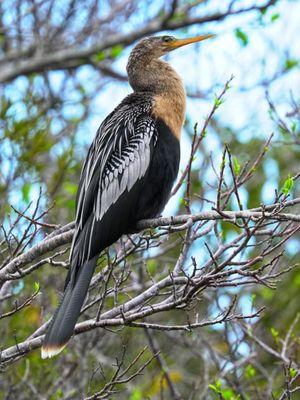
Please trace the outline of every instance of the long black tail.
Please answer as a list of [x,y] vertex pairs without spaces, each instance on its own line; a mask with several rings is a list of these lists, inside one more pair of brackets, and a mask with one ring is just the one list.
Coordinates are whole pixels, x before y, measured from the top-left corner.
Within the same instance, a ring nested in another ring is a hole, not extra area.
[[42,348],[42,358],[49,358],[61,352],[73,334],[75,325],[78,318],[89,287],[90,282],[97,263],[97,257],[85,262],[83,266],[82,264],[74,283],[71,278],[64,292],[63,298],[52,319],[46,334]]

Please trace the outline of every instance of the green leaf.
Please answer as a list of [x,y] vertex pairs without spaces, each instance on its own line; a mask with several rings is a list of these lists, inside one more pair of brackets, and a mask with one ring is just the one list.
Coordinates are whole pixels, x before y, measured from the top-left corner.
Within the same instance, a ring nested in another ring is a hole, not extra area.
[[294,182],[291,176],[289,174],[287,178],[285,181],[283,186],[281,190],[284,195],[288,195],[293,187],[294,183]]
[[221,392],[221,387],[222,385],[220,380],[217,380],[215,383],[215,385],[211,384],[209,384],[209,388],[215,392],[216,393],[220,394]]
[[296,133],[297,125],[296,121],[293,121],[291,125],[291,131],[294,133]]
[[236,28],[238,29],[235,29],[235,35],[239,41],[240,41],[241,45],[245,47],[249,43],[249,39],[247,34],[240,28]]
[[279,332],[273,327],[271,327],[270,331],[272,336],[276,343],[278,340],[279,336]]
[[40,284],[38,282],[34,282],[34,288],[35,292],[38,292],[40,289]]
[[285,60],[284,68],[287,72],[288,71],[298,66],[299,64],[299,60],[298,60],[294,58],[290,58]]
[[64,397],[64,394],[62,389],[60,388],[56,391],[55,396],[56,396],[55,399],[60,399]]
[[233,157],[233,166],[234,174],[237,175],[240,173],[241,167],[237,158],[238,157]]
[[260,9],[260,13],[263,15],[265,15],[267,11],[268,7],[264,7]]
[[69,182],[65,182],[63,186],[67,193],[68,193],[73,196],[74,195],[77,193],[77,185],[73,183]]
[[117,58],[122,52],[124,48],[124,46],[120,45],[116,45],[112,47],[110,54],[112,58]]
[[290,377],[293,378],[296,376],[297,372],[298,371],[293,368],[290,368],[289,373],[290,373]]
[[154,274],[157,269],[159,265],[156,259],[149,259],[151,260],[147,260],[147,269],[150,274]]
[[280,18],[280,13],[275,13],[273,14],[272,14],[271,18],[271,22],[274,22]]
[[221,394],[223,399],[226,400],[238,400],[240,399],[240,395],[236,396],[233,390],[231,389],[224,389],[226,390],[222,390]]
[[224,102],[224,100],[220,99],[216,96],[214,100],[214,105],[216,109],[220,107],[220,104],[221,106]]
[[143,395],[142,391],[138,388],[135,388],[132,392],[130,398],[128,399],[133,400],[141,400],[143,399]]
[[249,364],[246,368],[245,371],[245,373],[246,377],[251,378],[255,376],[256,375],[256,371],[254,367],[253,366]]
[[218,393],[219,395],[220,392],[215,385],[211,384],[209,384],[208,387],[216,393]]
[[286,135],[290,133],[289,132],[288,129],[283,126],[284,125],[279,124],[278,126],[279,130],[282,135]]
[[92,56],[92,60],[95,62],[100,62],[104,60],[105,60],[106,56],[105,52],[103,51],[101,51],[97,53]]
[[222,389],[222,385],[220,380],[218,380],[214,383],[216,384],[210,384],[208,385],[210,389],[220,396],[223,400],[238,400],[240,399],[240,395],[236,396],[233,390],[229,388],[226,388]]
[[184,20],[186,17],[186,13],[181,11],[179,12],[173,13],[175,14],[171,17],[170,21],[177,22]]
[[25,183],[22,188],[22,194],[23,200],[27,203],[28,203],[30,199],[30,195],[31,185],[30,183]]
[[220,170],[224,168],[225,168],[226,164],[225,158],[220,164]]
[[179,203],[180,201],[180,205],[186,206],[187,204],[187,202],[185,198],[180,198]]

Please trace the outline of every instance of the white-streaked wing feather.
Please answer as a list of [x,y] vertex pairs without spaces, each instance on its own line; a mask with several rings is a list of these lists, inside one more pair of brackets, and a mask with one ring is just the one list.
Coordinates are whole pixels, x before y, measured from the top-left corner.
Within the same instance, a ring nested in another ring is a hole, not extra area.
[[101,125],[91,146],[82,171],[77,199],[76,228],[71,250],[72,255],[74,244],[84,225],[88,215],[93,214],[93,219],[89,236],[84,239],[88,241],[88,253],[90,253],[90,241],[96,224],[125,191],[130,191],[136,182],[144,176],[149,166],[151,155],[151,146],[156,144],[157,134],[155,121],[149,114],[151,103],[140,105],[135,108],[127,104],[110,115]]
[[[130,191],[136,182],[144,176],[148,168],[150,160],[150,142],[155,133],[155,127],[153,119],[149,117],[145,117],[142,121],[135,126],[134,134],[119,138],[125,142],[121,147],[122,151],[116,151],[108,162],[103,172],[105,176],[98,187],[101,191],[101,204],[95,204],[95,214],[96,220],[100,220],[107,211],[111,205],[115,203],[125,190]],[[116,147],[120,149],[119,143],[116,143]],[[98,202],[99,196],[96,197]],[[109,179],[106,178],[108,175]]]

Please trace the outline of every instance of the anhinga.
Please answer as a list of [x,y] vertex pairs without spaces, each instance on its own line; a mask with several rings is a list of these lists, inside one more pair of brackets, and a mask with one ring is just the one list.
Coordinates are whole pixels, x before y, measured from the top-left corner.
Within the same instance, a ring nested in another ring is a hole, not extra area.
[[213,35],[203,35],[192,38],[178,39],[171,36],[149,37],[140,41],[131,52],[127,66],[129,82],[133,90],[102,123],[90,148],[82,170],[77,196],[76,213],[76,226],[70,256],[70,269],[66,279],[63,298],[52,319],[45,337],[42,349],[42,357],[46,358],[58,354],[65,346],[72,335],[84,301],[100,253],[124,234],[134,232],[138,220],[156,217],[163,209],[169,197],[171,189],[178,172],[180,156],[180,135],[185,116],[186,95],[181,79],[168,63],[160,60],[161,56],[182,46],[207,39]]

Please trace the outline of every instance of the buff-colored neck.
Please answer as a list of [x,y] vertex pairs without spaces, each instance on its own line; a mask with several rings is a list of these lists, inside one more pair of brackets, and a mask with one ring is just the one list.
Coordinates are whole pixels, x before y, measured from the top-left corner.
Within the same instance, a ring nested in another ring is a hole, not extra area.
[[154,98],[154,102],[153,113],[155,117],[160,118],[168,125],[172,132],[178,139],[180,138],[182,126],[185,118],[186,96],[182,81],[178,74],[173,70],[169,64],[159,59],[149,59],[145,58],[134,63],[135,60],[130,60],[127,68],[129,80],[129,82],[135,92],[148,92],[152,94]]

